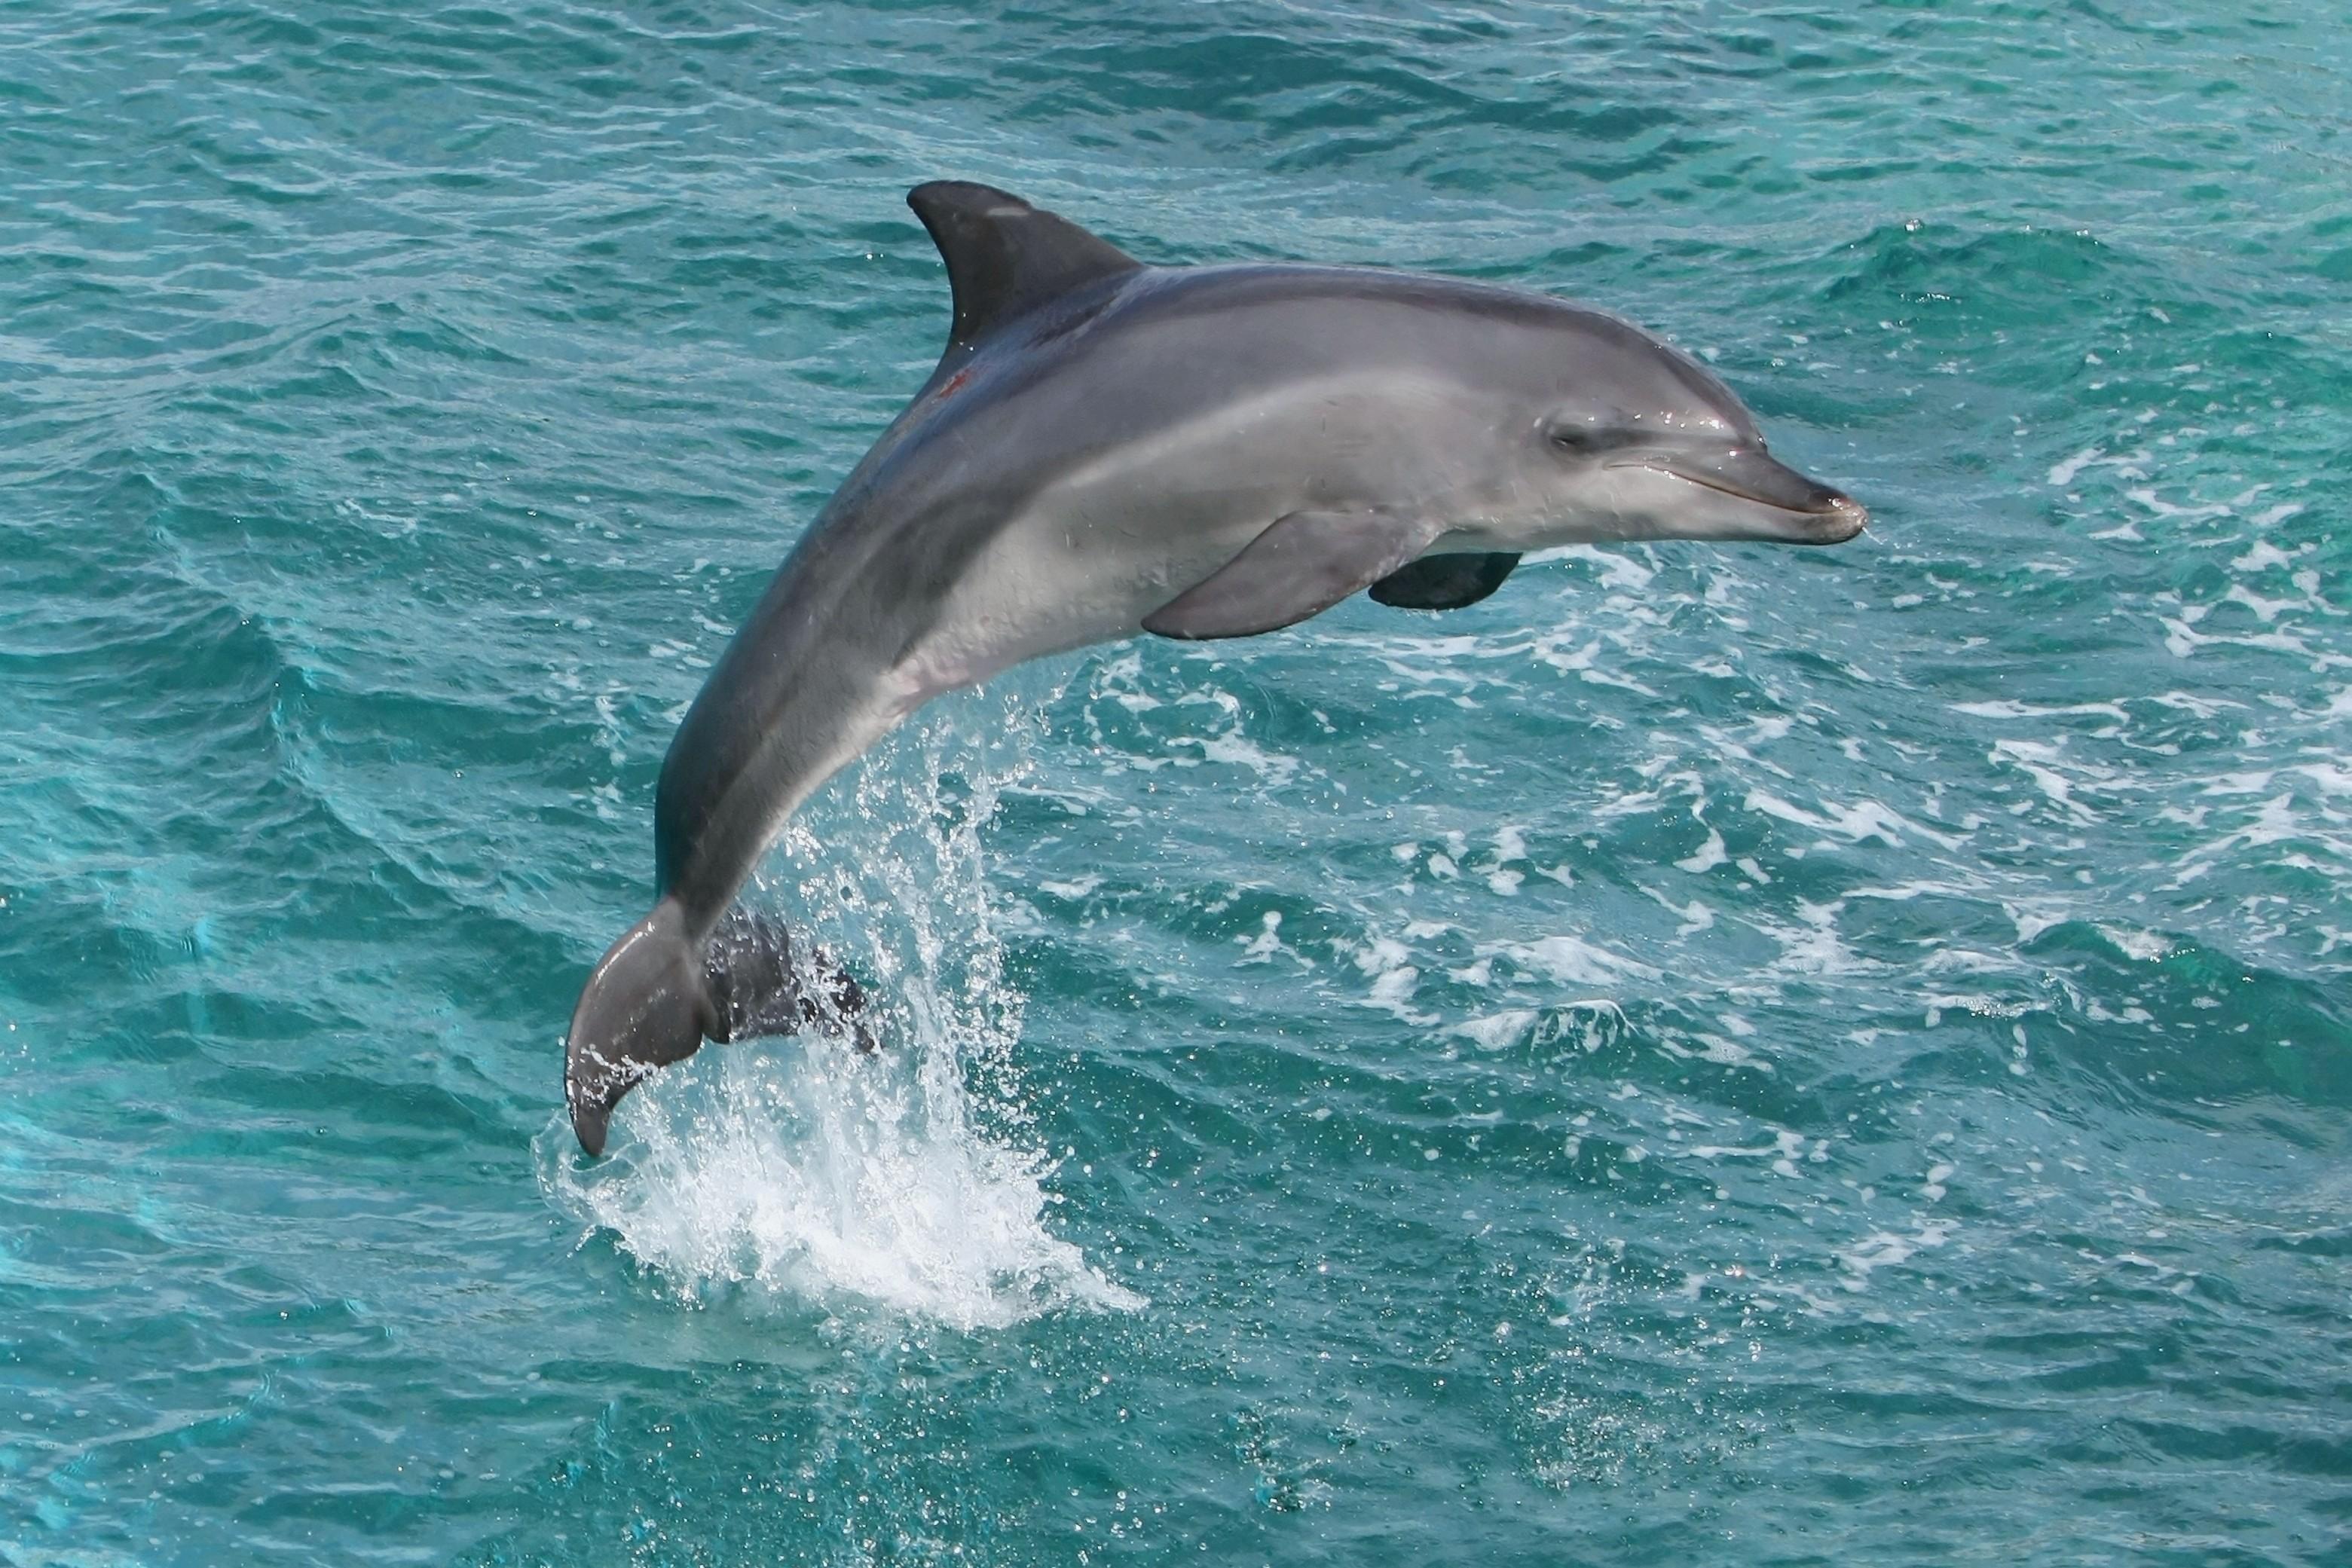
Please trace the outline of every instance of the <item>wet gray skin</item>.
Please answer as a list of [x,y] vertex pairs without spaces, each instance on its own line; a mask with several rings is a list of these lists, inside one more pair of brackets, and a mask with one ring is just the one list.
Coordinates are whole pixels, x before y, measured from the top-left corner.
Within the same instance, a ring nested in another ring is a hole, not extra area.
[[1359,591],[1403,610],[1458,609],[1496,591],[1523,551],[1582,541],[1685,538],[1829,545],[1862,531],[1861,507],[1771,457],[1752,416],[1722,382],[1696,361],[1612,316],[1536,294],[1428,276],[1311,266],[1146,267],[1078,227],[989,186],[940,182],[908,198],[944,256],[954,300],[954,328],[942,362],[794,548],[712,672],[673,740],[657,785],[655,909],[614,943],[583,991],[568,1038],[566,1094],[583,1147],[601,1153],[613,1106],[641,1078],[701,1045],[835,1017],[855,986],[792,956],[780,926],[732,908],[736,894],[791,812],[830,776],[930,697],[1035,657],[1146,632],[1191,639],[1254,635],[1301,622]]

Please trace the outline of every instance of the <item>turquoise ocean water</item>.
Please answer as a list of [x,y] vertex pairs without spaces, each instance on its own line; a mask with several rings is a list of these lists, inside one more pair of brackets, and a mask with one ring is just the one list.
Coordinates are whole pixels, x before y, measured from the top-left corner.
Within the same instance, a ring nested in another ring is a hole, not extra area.
[[[2352,29],[2335,0],[1586,5],[352,5],[40,1],[0,13],[0,1563],[24,1564],[2316,1563],[2352,1562]],[[607,1162],[580,1160],[559,1111],[561,1035],[588,964],[647,901],[654,775],[684,704],[792,539],[929,369],[947,326],[945,279],[902,191],[943,174],[1012,187],[1154,260],[1301,257],[1449,271],[1598,301],[1706,356],[1751,402],[1784,455],[1870,505],[1873,532],[1834,551],[1672,545],[1563,552],[1444,619],[1352,603],[1292,632],[1204,649],[1148,640],[1034,667],[929,711],[824,792],[767,862],[759,895],[867,977],[890,1047],[714,1049],[629,1103]]]

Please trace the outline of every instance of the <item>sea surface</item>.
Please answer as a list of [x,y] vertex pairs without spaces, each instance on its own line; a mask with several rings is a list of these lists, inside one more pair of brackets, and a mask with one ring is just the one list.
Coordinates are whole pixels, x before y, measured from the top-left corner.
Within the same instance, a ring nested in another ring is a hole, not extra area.
[[[12,1568],[205,1564],[2345,1564],[2352,1556],[2352,28],[2336,0],[1667,4],[375,5],[21,0],[0,8],[0,1561]],[[866,979],[886,1043],[871,1060],[824,1039],[710,1050],[631,1098],[604,1162],[580,1156],[560,1108],[562,1035],[589,964],[648,904],[655,775],[684,706],[794,538],[929,369],[948,324],[945,277],[902,193],[940,175],[1005,185],[1160,262],[1297,258],[1438,270],[1596,301],[1704,356],[1752,403],[1781,454],[1868,504],[1872,531],[1835,550],[1669,544],[1557,552],[1442,618],[1353,602],[1284,633],[1207,647],[1147,639],[1034,665],[928,710],[818,797],[764,864],[754,896]]]

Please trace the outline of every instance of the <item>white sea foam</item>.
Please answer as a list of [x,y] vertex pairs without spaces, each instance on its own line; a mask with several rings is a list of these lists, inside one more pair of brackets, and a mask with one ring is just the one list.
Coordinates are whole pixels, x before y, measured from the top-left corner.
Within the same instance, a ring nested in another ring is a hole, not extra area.
[[2102,922],[2095,925],[2095,929],[2126,956],[2140,962],[2155,962],[2173,951],[2174,944],[2171,939],[2160,933],[2129,928],[2118,925]]
[[1500,1051],[1524,1038],[1535,1025],[1538,1015],[1533,1009],[1512,1009],[1469,1019],[1454,1027],[1454,1032],[1470,1040],[1480,1049],[1488,1051]]
[[1266,787],[1278,789],[1289,783],[1301,767],[1297,758],[1266,751],[1235,729],[1225,734],[1204,737],[1186,737],[1169,743],[1172,746],[1196,745],[1202,747],[1203,758],[1208,762],[1245,768],[1255,773]]
[[1995,743],[1990,760],[2012,765],[2027,775],[2042,793],[2077,823],[2087,824],[2098,821],[2098,815],[2074,797],[2076,781],[2062,770],[2068,761],[2063,755],[2064,739],[2048,743],[2006,737]]
[[1410,1004],[1420,979],[1420,969],[1409,961],[1412,953],[1402,942],[1385,936],[1371,939],[1355,955],[1356,967],[1373,982],[1364,999],[1367,1005],[1391,1012],[1402,1021],[1423,1026],[1437,1021],[1436,1016],[1414,1009]]
[[1861,1292],[1868,1288],[1870,1275],[1877,1269],[1900,1265],[1922,1250],[1937,1249],[1947,1244],[1958,1228],[1956,1221],[1928,1218],[1908,1236],[1886,1230],[1875,1231],[1853,1246],[1841,1250],[1837,1256],[1848,1273],[1840,1282],[1850,1291]]
[[1787,922],[1756,909],[1742,917],[1756,931],[1779,944],[1782,950],[1766,972],[1775,978],[1792,975],[1824,976],[1856,974],[1871,968],[1875,961],[1862,958],[1843,941],[1837,925],[1844,906],[1843,899],[1819,905],[1799,898],[1795,906],[1796,922]]
[[1901,847],[1901,834],[1908,831],[1948,848],[1958,848],[1963,838],[1929,830],[1877,801],[1865,798],[1846,808],[1823,800],[1823,812],[1811,811],[1760,789],[1751,789],[1745,800],[1745,808],[1855,843],[1873,838],[1894,849]]
[[[1003,1067],[1019,1026],[1020,998],[1005,983],[979,862],[978,829],[1018,768],[952,739],[952,720],[938,720],[905,746],[898,769],[868,762],[852,805],[860,854],[826,853],[803,818],[782,846],[810,874],[785,906],[809,912],[820,936],[867,979],[881,1051],[867,1056],[824,1036],[717,1048],[640,1087],[616,1116],[612,1157],[592,1165],[574,1160],[568,1125],[552,1125],[537,1142],[541,1183],[557,1207],[614,1243],[684,1298],[701,1301],[732,1289],[801,1300],[827,1310],[861,1309],[970,1330],[1002,1326],[1060,1308],[1138,1309],[1144,1301],[1110,1280],[1046,1224],[1054,1162],[1018,1140],[1025,1113],[1016,1098],[975,1084],[1010,1082]],[[964,794],[941,786],[949,770],[961,776]],[[904,767],[907,749],[920,753],[929,766]],[[868,915],[862,930],[839,906]]]
[[1791,1162],[1801,1152],[1805,1140],[1803,1134],[1785,1130],[1776,1130],[1772,1144],[1751,1146],[1726,1145],[1692,1145],[1680,1151],[1685,1157],[1709,1161],[1731,1158]]
[[2051,486],[2063,488],[2071,485],[2083,470],[2095,464],[2113,461],[2098,447],[2089,447],[2082,450],[2052,467],[2045,477]]
[[641,1090],[621,1117],[622,1148],[605,1165],[575,1165],[568,1155],[568,1126],[545,1134],[542,1175],[558,1206],[587,1225],[612,1232],[620,1248],[689,1299],[735,1285],[835,1306],[853,1301],[967,1330],[1002,1326],[1068,1304],[1128,1310],[1143,1304],[1045,1227],[1047,1162],[978,1132],[950,1051],[924,1051],[913,1065],[860,1058],[835,1044],[808,1050],[788,1041],[775,1047],[709,1051],[710,1066]]
[[1728,858],[1725,842],[1720,833],[1710,825],[1706,842],[1693,854],[1673,862],[1678,869],[1692,874],[1703,873],[1727,862]]
[[1660,971],[1647,964],[1606,950],[1574,936],[1563,934],[1544,937],[1528,944],[1506,943],[1500,948],[1519,963],[1559,983],[1602,988],[1619,984],[1628,977],[1656,978]]
[[1948,704],[1954,711],[1975,716],[2004,719],[2078,715],[2098,715],[2111,716],[2120,721],[2128,721],[2130,715],[2119,703],[2094,703],[2065,705],[2036,705],[2012,700],[1991,701]]

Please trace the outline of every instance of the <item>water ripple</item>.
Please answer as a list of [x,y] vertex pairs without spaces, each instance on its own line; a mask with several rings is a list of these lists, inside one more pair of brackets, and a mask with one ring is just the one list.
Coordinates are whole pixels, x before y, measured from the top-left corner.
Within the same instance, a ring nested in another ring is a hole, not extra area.
[[[0,1479],[26,1562],[1510,1561],[1664,1560],[2330,1562],[2345,1546],[2344,1228],[2352,820],[2343,502],[2346,78],[2320,9],[1596,5],[430,5],[164,4],[0,14],[0,126],[16,201],[0,213],[0,1343],[16,1397]],[[787,543],[930,365],[948,316],[940,267],[899,192],[947,173],[1022,188],[1156,260],[1301,256],[1445,270],[1591,298],[1676,340],[1742,389],[1788,455],[1870,500],[1873,534],[1817,556],[1670,546],[1557,552],[1443,622],[1348,605],[1292,634],[1211,648],[1108,648],[946,703],[815,802],[770,863],[759,895],[874,979],[893,1047],[878,1067],[801,1041],[709,1054],[632,1100],[614,1162],[578,1164],[558,1113],[559,1038],[585,965],[643,905],[653,780],[676,718]]]

